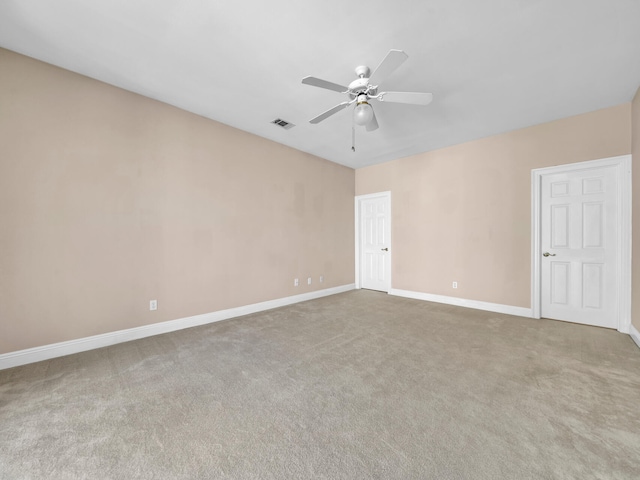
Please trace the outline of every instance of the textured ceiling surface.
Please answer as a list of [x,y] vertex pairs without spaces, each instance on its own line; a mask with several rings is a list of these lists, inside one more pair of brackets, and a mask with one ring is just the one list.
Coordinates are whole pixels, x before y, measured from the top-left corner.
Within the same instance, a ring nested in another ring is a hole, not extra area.
[[[0,5],[0,46],[175,106],[338,163],[357,168],[631,101],[640,83],[640,0],[373,0],[356,4],[339,0],[309,1],[284,0],[229,2],[202,0],[178,2],[174,0],[1,0]],[[302,77],[311,75],[347,86],[356,76],[353,69],[360,64],[374,69],[390,49],[404,50],[410,58],[383,82],[380,90],[432,92],[435,100],[428,106],[373,102],[380,128],[372,133],[356,126],[356,152],[351,151],[352,133],[351,109],[344,110],[315,126],[308,120],[346,99],[346,95],[301,84]],[[278,117],[297,125],[288,131],[269,123]]]

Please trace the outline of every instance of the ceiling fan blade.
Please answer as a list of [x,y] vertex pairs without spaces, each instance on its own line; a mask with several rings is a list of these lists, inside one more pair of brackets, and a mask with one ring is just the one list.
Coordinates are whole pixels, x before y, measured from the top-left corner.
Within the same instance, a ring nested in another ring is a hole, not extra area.
[[402,50],[394,50],[392,49],[373,72],[369,79],[369,84],[374,85],[378,85],[382,82],[402,64],[409,56]]
[[379,127],[375,114],[375,113],[372,108],[372,110],[373,116],[369,123],[366,126],[366,131],[373,131],[378,129]]
[[305,84],[335,91],[342,93],[346,92],[348,89],[348,87],[342,86],[335,83],[324,80],[311,76],[307,76],[302,79],[302,83]]
[[400,103],[422,105],[427,105],[432,102],[433,96],[431,93],[405,92],[381,92],[378,96],[379,101],[386,102]]
[[354,101],[345,101],[335,106],[319,115],[308,121],[312,124],[316,124],[324,120],[334,114],[350,105]]

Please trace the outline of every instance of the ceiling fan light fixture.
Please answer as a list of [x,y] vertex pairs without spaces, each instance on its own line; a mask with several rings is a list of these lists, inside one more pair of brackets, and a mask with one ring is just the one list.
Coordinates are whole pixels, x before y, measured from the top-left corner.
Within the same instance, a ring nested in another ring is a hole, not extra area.
[[354,110],[354,121],[357,125],[364,126],[370,122],[373,117],[373,110],[371,106],[366,101],[362,101],[357,104]]

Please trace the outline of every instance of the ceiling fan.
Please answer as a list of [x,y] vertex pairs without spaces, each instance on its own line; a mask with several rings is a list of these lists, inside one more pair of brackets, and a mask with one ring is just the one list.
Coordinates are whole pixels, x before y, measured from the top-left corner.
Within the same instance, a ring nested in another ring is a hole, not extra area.
[[379,85],[409,57],[404,51],[392,49],[373,72],[366,66],[359,66],[354,70],[358,78],[352,82],[347,87],[311,76],[304,77],[301,83],[340,92],[348,95],[349,100],[341,103],[315,117],[310,120],[310,124],[316,124],[355,103],[356,105],[353,112],[353,120],[355,124],[365,126],[367,131],[375,131],[379,126],[373,108],[368,101],[374,99],[383,102],[403,103],[407,104],[426,105],[432,101],[433,95],[429,93],[407,92],[378,92]]

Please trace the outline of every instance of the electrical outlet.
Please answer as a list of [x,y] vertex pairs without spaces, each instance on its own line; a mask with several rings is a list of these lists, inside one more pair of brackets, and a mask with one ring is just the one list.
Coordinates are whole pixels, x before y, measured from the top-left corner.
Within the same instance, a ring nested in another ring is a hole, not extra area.
[[320,283],[323,283],[324,279],[323,275],[320,275],[319,280]]
[[308,285],[311,285],[312,283],[312,277],[308,277],[307,282]]
[[296,278],[294,280],[294,287],[300,286],[299,285],[299,280],[300,279]]
[[452,288],[457,289],[458,287],[458,283],[457,281],[453,281],[452,286]]
[[157,310],[158,306],[158,304],[157,300],[151,300],[149,304],[149,309],[150,311],[154,311]]

